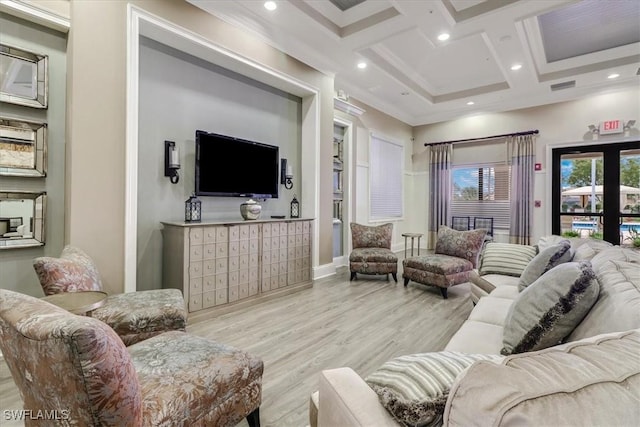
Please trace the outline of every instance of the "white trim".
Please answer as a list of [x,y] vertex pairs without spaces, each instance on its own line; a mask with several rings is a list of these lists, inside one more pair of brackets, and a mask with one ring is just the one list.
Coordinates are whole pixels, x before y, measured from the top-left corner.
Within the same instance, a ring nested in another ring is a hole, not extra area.
[[338,98],[334,97],[334,108],[338,109],[338,110],[357,117],[361,116],[366,110]]
[[[220,46],[182,27],[176,25],[129,3],[127,17],[127,73],[126,80],[127,94],[125,162],[125,205],[124,291],[136,291],[137,251],[137,165],[138,150],[139,36],[143,35],[183,51],[187,51],[211,62],[298,96],[302,97],[302,110],[310,113],[303,114],[301,144],[302,170],[314,171],[308,175],[309,179],[302,179],[301,195],[302,213],[304,217],[319,218],[319,168],[320,138],[320,90],[292,76],[273,69]],[[319,230],[315,225],[312,252],[313,265],[317,266],[319,262]]]
[[333,264],[336,269],[343,266],[347,266],[348,264],[348,258],[347,256],[343,254],[342,256],[336,257],[333,258]]
[[67,34],[71,26],[70,19],[37,7],[32,4],[27,4],[20,1],[8,0],[0,0],[0,11],[44,26]]
[[313,280],[316,280],[336,274],[336,268],[334,264],[330,263],[331,264],[318,265],[320,266],[313,267]]
[[[343,198],[343,216],[342,220],[343,232],[343,257],[347,256],[351,251],[352,245],[351,241],[350,224],[354,221],[353,216],[353,211],[352,207],[354,203],[353,182],[353,177],[355,172],[353,167],[351,167],[353,161],[354,131],[355,129],[352,121],[335,116],[333,122],[345,128],[343,143],[343,163],[345,170],[346,184],[343,189],[347,190],[342,193],[347,196]],[[346,259],[343,264],[336,265],[346,265]],[[336,263],[334,258],[334,265]]]

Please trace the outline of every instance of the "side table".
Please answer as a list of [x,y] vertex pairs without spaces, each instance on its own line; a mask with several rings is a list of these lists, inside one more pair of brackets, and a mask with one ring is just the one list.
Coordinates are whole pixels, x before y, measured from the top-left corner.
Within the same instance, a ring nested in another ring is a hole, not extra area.
[[417,239],[417,254],[419,257],[420,247],[420,240],[423,235],[422,233],[403,233],[402,235],[405,239],[405,260],[407,257],[407,248],[408,238],[412,239],[411,240],[411,255],[413,258],[414,254],[414,239]]
[[108,295],[104,292],[100,291],[83,291],[79,292],[65,292],[42,297],[41,299],[66,310],[74,314],[77,314],[90,316],[90,312],[98,308],[103,305]]

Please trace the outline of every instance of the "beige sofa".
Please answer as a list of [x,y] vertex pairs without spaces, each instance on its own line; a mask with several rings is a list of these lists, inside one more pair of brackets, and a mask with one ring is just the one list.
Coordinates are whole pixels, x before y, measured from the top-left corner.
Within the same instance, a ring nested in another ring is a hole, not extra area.
[[[583,260],[589,257],[599,285],[595,301],[585,316],[562,344],[539,350],[510,355],[498,362],[488,361],[475,362],[455,379],[448,396],[442,420],[445,425],[467,426],[475,425],[637,425],[640,415],[640,290],[640,252],[636,250],[599,244],[590,245],[578,251],[582,243],[574,241],[571,248],[571,256]],[[310,426],[395,426],[400,425],[380,402],[378,396],[362,377],[349,367],[321,371],[318,391],[312,395],[310,406]],[[483,291],[469,317],[447,344],[445,351],[479,354],[500,354],[504,344],[505,323],[509,310],[521,293],[514,278],[478,274],[475,292]],[[540,241],[541,247],[558,242],[557,238]]]

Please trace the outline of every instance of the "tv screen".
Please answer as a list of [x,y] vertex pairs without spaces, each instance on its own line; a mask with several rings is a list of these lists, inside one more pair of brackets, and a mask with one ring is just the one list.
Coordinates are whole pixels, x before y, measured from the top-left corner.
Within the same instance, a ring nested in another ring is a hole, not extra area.
[[279,156],[279,148],[268,144],[197,130],[195,140],[196,144],[195,167],[195,195],[206,196],[278,198]]

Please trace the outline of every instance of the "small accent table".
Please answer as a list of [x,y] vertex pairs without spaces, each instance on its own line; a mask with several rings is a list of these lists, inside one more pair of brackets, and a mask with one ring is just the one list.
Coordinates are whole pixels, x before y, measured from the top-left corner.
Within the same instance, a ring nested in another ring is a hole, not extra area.
[[90,317],[90,312],[98,308],[103,305],[108,295],[104,292],[100,291],[83,291],[79,292],[65,292],[46,296],[41,299],[53,304],[74,314],[84,314]]
[[420,240],[423,235],[424,234],[418,233],[405,233],[401,235],[405,238],[405,258],[407,258],[407,248],[408,238],[411,238],[411,256],[414,256],[414,239],[418,238],[417,239],[417,254],[419,257],[420,247]]

